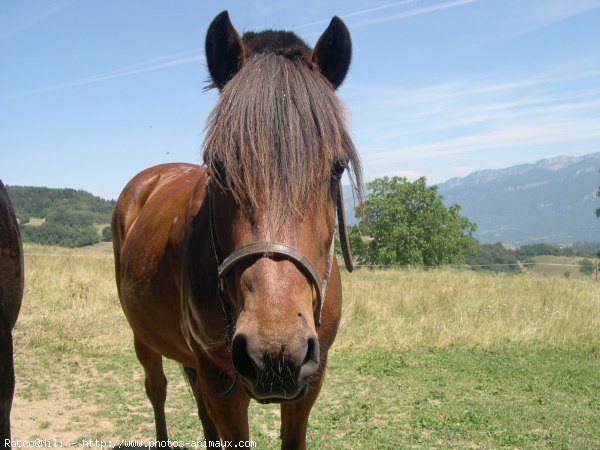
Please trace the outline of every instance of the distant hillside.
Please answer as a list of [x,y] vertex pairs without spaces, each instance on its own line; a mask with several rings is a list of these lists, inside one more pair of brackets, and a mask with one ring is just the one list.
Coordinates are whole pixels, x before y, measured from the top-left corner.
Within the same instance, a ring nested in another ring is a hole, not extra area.
[[[600,240],[600,221],[595,216],[594,211],[600,204],[600,200],[595,196],[600,180],[600,152],[579,157],[559,157],[503,169],[478,171],[463,178],[454,178],[439,185],[439,191],[444,197],[446,204],[458,203],[461,207],[461,213],[477,223],[478,229],[475,235],[482,243],[494,243],[500,241],[505,244],[519,245],[542,242],[559,245],[580,242],[595,242]],[[109,224],[115,202],[103,199],[81,190],[35,187],[7,186],[23,231],[24,240],[55,245],[79,246],[96,243],[101,237],[101,225]],[[349,225],[355,225],[357,221],[353,210],[354,204],[350,186],[344,186],[346,214]],[[31,217],[45,219],[40,226],[27,225]]]
[[478,229],[476,236],[482,243],[502,242],[506,244],[520,245],[529,243],[544,242],[556,244],[568,244],[580,241],[598,241],[600,237],[600,222],[593,213],[600,203],[595,194],[600,183],[600,152],[579,157],[560,157],[541,160],[535,163],[520,165],[498,170],[487,170],[475,172],[463,178],[454,178],[439,185],[439,192],[444,195],[446,204],[458,203],[462,208],[461,213],[477,223]]
[[[103,228],[110,223],[112,212],[115,202],[103,199],[81,190],[23,186],[6,186],[21,226],[23,240],[27,242],[74,247],[94,244],[101,241]],[[108,237],[105,231],[104,238]]]

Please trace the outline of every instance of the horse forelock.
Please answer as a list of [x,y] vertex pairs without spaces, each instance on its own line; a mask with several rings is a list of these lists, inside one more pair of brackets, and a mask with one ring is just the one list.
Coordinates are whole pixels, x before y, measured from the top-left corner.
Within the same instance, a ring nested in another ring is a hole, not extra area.
[[[251,36],[250,42],[261,42],[253,48],[262,50],[251,55],[241,69],[223,88],[218,104],[210,115],[204,147],[204,161],[211,170],[219,166],[222,187],[229,190],[241,207],[268,213],[275,227],[306,212],[307,207],[316,200],[325,199],[328,191],[332,165],[338,161],[347,165],[350,179],[358,199],[362,199],[362,182],[360,160],[346,126],[345,110],[331,86],[309,59],[310,49],[304,49],[289,36],[270,47]],[[287,54],[280,44],[287,39],[295,43]]]

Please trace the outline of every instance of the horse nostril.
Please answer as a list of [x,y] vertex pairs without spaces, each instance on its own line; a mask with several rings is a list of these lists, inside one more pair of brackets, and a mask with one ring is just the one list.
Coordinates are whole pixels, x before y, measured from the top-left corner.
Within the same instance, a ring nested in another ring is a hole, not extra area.
[[[318,350],[316,342],[316,338],[310,337],[307,342],[307,351],[304,359],[302,363],[302,366],[310,362],[314,362],[319,359],[318,358]],[[317,349],[317,355],[315,355],[315,349]]]
[[302,384],[319,370],[319,357],[320,356],[318,340],[314,337],[310,337],[307,342],[307,351],[299,373],[298,380],[298,384]]
[[232,343],[232,361],[235,369],[240,375],[248,379],[253,380],[257,378],[257,370],[262,364],[261,362],[256,360],[249,350],[248,339],[245,334],[239,333],[234,336]]

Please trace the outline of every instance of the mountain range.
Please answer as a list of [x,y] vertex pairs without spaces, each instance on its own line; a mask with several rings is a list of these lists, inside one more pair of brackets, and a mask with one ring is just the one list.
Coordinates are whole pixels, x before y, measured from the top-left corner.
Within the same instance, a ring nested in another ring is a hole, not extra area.
[[542,242],[559,245],[577,242],[600,240],[600,222],[594,214],[600,203],[596,195],[600,180],[600,152],[576,157],[562,156],[549,159],[543,159],[531,164],[523,164],[502,169],[477,171],[461,178],[453,178],[438,186],[446,204],[458,203],[461,207],[461,213],[475,222],[479,226],[475,236],[483,243],[501,242],[505,244],[519,245]]

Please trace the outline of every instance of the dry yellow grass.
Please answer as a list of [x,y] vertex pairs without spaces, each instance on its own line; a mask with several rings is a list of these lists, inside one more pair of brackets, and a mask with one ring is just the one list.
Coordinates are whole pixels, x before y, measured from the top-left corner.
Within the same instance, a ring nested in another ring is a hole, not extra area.
[[573,278],[590,279],[591,275],[585,275],[579,271],[579,262],[584,259],[592,259],[594,258],[573,257],[559,256],[543,255],[534,257],[536,263],[532,268],[528,268],[527,271],[540,276],[556,276],[568,278]]
[[17,341],[20,347],[33,351],[64,350],[82,352],[93,350],[109,351],[113,348],[121,348],[131,342],[131,333],[120,307],[114,279],[114,266],[112,254],[112,246],[106,244],[80,249],[72,249],[26,244],[25,249],[25,291],[22,309],[15,332]]
[[45,221],[45,218],[31,217],[29,221],[24,225],[27,226],[38,226],[42,225]]
[[[443,347],[450,345],[491,347],[511,343],[528,343],[551,346],[574,345],[594,345],[600,343],[600,283],[590,279],[566,279],[562,277],[541,277],[533,275],[504,276],[453,269],[423,270],[361,270],[351,274],[343,273],[344,297],[342,322],[336,348],[378,346],[390,348]],[[25,348],[47,347],[84,350],[109,351],[131,343],[131,333],[119,305],[114,280],[112,250],[110,244],[81,249],[71,249],[26,245],[26,284],[24,304],[16,333]]]
[[541,277],[533,275],[503,276],[465,270],[440,269],[436,270],[373,271],[360,270],[352,274],[344,273],[344,309],[338,347],[365,347],[374,345],[388,348],[441,347],[452,345],[491,347],[512,343],[526,343],[552,346],[600,344],[600,284],[590,279],[566,279],[562,277]]

